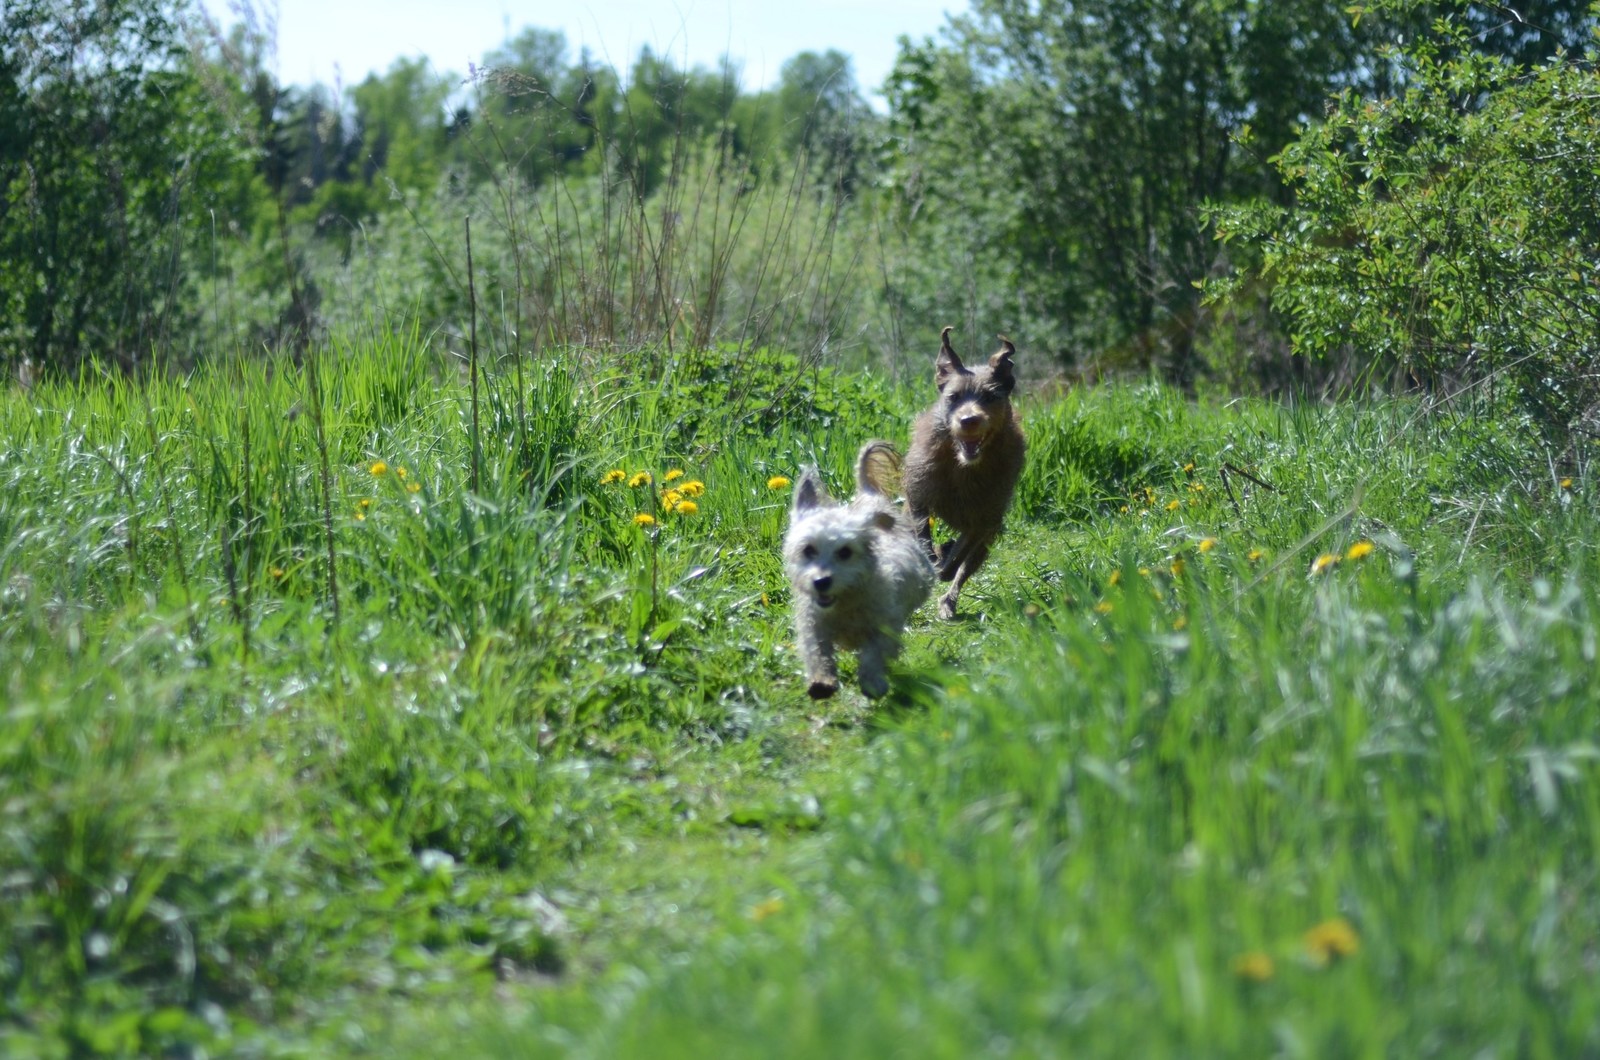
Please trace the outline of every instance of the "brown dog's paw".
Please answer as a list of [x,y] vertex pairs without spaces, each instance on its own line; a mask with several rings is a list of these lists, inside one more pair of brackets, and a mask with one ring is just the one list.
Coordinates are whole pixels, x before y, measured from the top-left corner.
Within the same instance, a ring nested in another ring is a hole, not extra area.
[[830,698],[837,692],[839,686],[836,679],[826,679],[811,682],[808,688],[808,695],[813,699],[820,700]]
[[948,596],[940,597],[938,609],[939,617],[945,621],[955,621],[957,613],[955,600]]

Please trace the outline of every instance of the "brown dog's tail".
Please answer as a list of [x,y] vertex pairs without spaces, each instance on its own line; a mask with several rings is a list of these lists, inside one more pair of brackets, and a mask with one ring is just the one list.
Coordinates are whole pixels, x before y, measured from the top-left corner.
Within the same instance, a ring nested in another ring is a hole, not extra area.
[[876,439],[865,444],[859,452],[856,467],[857,488],[859,492],[878,494],[891,500],[900,494],[902,483],[902,456],[891,443]]

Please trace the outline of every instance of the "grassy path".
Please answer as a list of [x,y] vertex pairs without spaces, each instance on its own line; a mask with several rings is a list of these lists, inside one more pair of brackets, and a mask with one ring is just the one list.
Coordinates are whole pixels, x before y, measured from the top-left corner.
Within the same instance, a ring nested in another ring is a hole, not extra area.
[[471,423],[464,386],[439,378],[422,347],[394,341],[328,363],[319,426],[297,373],[246,367],[187,380],[8,396],[0,414],[0,673],[8,674],[0,748],[0,959],[0,1047],[13,1055],[244,1054],[707,1056],[1053,1055],[1063,1050],[1140,1055],[1580,1054],[1600,1047],[1590,942],[1600,931],[1600,755],[1593,742],[1600,534],[1583,461],[1561,466],[1506,419],[1427,420],[1403,402],[1327,408],[1189,404],[1155,387],[1112,387],[1024,404],[1031,456],[1006,538],[962,602],[972,621],[915,621],[890,700],[869,709],[853,690],[821,709],[801,689],[777,556],[789,475],[809,461],[842,484],[862,434],[893,435],[923,396],[777,360],[752,378],[775,387],[730,401],[716,364],[690,366],[658,387],[625,386],[597,359],[543,365],[518,403],[492,375],[480,419],[489,438],[479,496],[461,490]]

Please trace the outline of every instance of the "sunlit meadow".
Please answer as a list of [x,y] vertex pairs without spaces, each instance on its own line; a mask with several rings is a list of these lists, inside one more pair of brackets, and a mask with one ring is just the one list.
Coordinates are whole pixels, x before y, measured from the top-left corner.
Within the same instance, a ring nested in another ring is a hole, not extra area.
[[0,962],[6,1054],[783,1056],[980,1055],[1579,1055],[1600,1050],[1597,978],[1596,522],[1587,465],[1539,451],[1507,416],[1430,414],[1403,400],[1334,407],[1186,401],[1152,384],[1064,392],[1025,382],[1021,401],[1031,456],[1006,535],[950,625],[918,613],[887,701],[809,702],[799,680],[778,553],[794,474],[811,463],[843,494],[864,438],[902,439],[927,393],[762,353],[733,401],[716,370],[648,375],[622,356],[564,350],[530,366],[524,390],[491,368],[475,409],[465,374],[415,336],[334,344],[307,370],[259,360],[173,377],[8,393],[0,404],[0,667],[7,689],[0,743]]

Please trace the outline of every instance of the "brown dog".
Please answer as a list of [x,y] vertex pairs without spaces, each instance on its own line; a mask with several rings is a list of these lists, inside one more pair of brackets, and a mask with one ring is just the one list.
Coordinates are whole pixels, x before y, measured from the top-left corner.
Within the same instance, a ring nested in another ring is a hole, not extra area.
[[[939,602],[940,618],[953,620],[961,587],[986,560],[992,543],[998,535],[1024,463],[1025,440],[1009,400],[1015,385],[1013,343],[1001,336],[1002,347],[982,367],[967,369],[949,343],[950,326],[943,329],[935,376],[939,399],[916,420],[904,470],[904,491],[908,507],[941,578],[952,583]],[[931,513],[955,531],[957,537],[935,549],[928,518]]]

